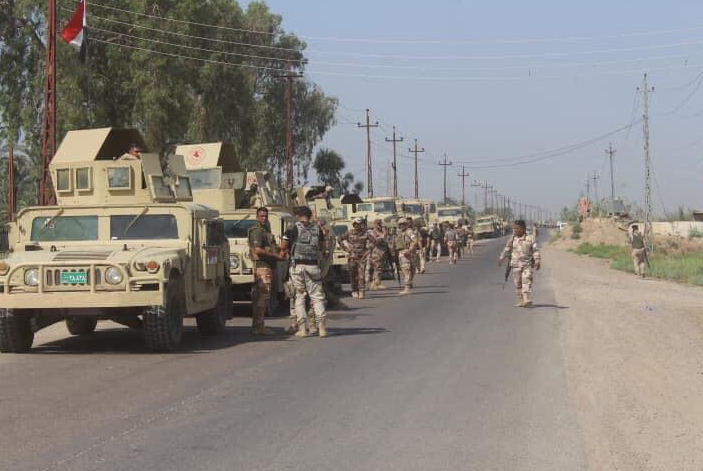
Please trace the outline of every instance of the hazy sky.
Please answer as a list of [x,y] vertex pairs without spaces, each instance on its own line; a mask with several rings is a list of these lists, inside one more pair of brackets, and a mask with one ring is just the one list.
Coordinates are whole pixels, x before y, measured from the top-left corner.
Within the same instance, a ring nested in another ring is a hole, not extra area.
[[[650,83],[656,89],[651,102],[651,144],[656,180],[653,191],[656,212],[681,205],[703,209],[703,158],[703,86],[697,89],[703,68],[703,1],[504,1],[478,2],[439,0],[433,2],[268,0],[272,10],[284,16],[284,28],[305,37],[308,44],[309,74],[326,92],[340,98],[339,122],[322,143],[342,153],[353,173],[365,178],[365,132],[350,123],[362,120],[367,106],[386,129],[373,129],[376,194],[385,193],[390,146],[383,142],[396,124],[406,140],[399,163],[401,192],[412,193],[412,163],[406,150],[414,137],[427,149],[420,168],[422,197],[442,197],[442,170],[436,163],[445,151],[452,161],[485,161],[465,165],[473,180],[487,180],[504,194],[553,210],[574,202],[585,189],[586,175],[595,171],[603,178],[598,183],[599,196],[611,192],[605,148],[611,140],[618,150],[615,160],[616,193],[632,200],[643,201],[644,160],[642,124],[570,153],[526,165],[494,169],[476,167],[508,163],[505,159],[524,157],[584,142],[629,124],[642,115],[642,99],[635,101],[637,87],[642,85],[643,72],[649,71]],[[459,166],[448,169],[450,194],[460,198]],[[466,192],[473,204],[475,189]]]

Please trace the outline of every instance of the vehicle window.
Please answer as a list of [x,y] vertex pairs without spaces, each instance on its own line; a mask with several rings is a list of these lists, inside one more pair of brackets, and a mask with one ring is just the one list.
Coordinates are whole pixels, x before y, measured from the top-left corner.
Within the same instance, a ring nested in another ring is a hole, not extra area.
[[410,213],[413,214],[422,214],[424,213],[423,206],[420,204],[404,204],[405,211]]
[[99,236],[98,229],[98,216],[62,216],[54,218],[48,217],[37,217],[32,220],[31,240],[36,242],[53,241],[77,241],[98,240]]
[[190,185],[193,190],[206,189],[219,189],[221,181],[221,168],[215,168],[213,169],[208,169],[188,170],[188,176],[190,180]]
[[348,232],[348,227],[345,225],[334,225],[333,228],[334,234],[338,237],[343,235]]
[[445,210],[439,210],[438,212],[438,216],[442,217],[446,217],[461,216],[461,210],[457,209],[447,209]]
[[231,238],[248,238],[248,233],[250,228],[258,224],[257,220],[253,218],[249,219],[237,220],[225,220],[224,223],[225,231],[225,235],[228,239]]
[[393,211],[393,207],[394,205],[392,201],[386,201],[382,202],[378,202],[374,203],[375,212],[382,213],[392,213]]
[[357,207],[357,212],[369,212],[373,211],[373,205],[369,203],[365,203],[361,204],[358,204]]
[[119,215],[110,217],[110,236],[111,240],[142,240],[165,239],[178,239],[178,229],[176,217],[172,215],[153,215],[145,214],[141,215],[136,214],[132,215]]

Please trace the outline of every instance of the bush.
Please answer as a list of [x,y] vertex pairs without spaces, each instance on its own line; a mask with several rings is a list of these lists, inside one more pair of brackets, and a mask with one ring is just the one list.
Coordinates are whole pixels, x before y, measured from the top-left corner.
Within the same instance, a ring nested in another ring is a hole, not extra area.
[[691,238],[702,238],[703,236],[703,231],[702,231],[695,227],[691,227],[689,231],[688,237]]
[[572,224],[572,230],[571,239],[576,239],[574,240],[580,239],[581,234],[583,231],[581,224],[577,221]]

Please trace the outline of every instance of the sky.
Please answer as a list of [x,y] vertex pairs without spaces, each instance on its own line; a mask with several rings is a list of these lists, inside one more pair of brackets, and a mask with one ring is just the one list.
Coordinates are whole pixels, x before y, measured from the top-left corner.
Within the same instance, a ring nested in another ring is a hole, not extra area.
[[[426,152],[420,156],[420,196],[439,200],[442,196],[443,169],[438,163],[445,153],[454,165],[447,169],[448,194],[461,199],[461,161],[468,173],[466,195],[471,205],[476,201],[475,181],[486,181],[504,195],[555,212],[585,193],[588,176],[597,173],[598,196],[610,194],[610,175],[606,149],[610,141],[617,150],[614,160],[615,196],[642,203],[644,198],[643,101],[643,74],[647,71],[653,92],[650,96],[650,142],[653,165],[652,194],[655,214],[674,210],[679,206],[703,209],[703,85],[703,2],[697,1],[507,1],[475,2],[452,0],[417,2],[387,0],[344,2],[336,0],[267,0],[271,10],[283,16],[283,28],[304,38],[308,45],[307,76],[329,94],[339,99],[338,124],[326,135],[321,145],[338,151],[346,160],[348,169],[366,181],[366,133],[354,124],[364,120],[366,107],[381,126],[372,130],[375,194],[386,193],[392,146],[384,142],[396,125],[405,142],[399,144],[398,171],[400,193],[411,197],[413,189],[413,162],[408,149],[416,138]],[[568,153],[547,158],[554,149],[580,147]],[[623,127],[622,131],[587,146],[588,142]]]

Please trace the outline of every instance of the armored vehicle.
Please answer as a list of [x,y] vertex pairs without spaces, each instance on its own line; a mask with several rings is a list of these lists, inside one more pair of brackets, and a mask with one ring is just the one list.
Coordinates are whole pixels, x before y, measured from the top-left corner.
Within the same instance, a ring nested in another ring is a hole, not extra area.
[[411,218],[416,226],[421,227],[426,226],[429,220],[428,215],[426,212],[426,200],[401,198],[396,201],[396,206],[398,209],[398,216],[402,218]]
[[382,219],[386,225],[393,225],[397,223],[398,216],[398,212],[395,200],[391,197],[378,197],[365,199],[362,203],[356,205],[356,210],[351,214],[351,218],[361,217],[366,219],[371,222],[377,219]]
[[58,205],[23,209],[10,227],[10,254],[0,265],[0,352],[21,352],[31,349],[35,331],[64,319],[71,334],[84,336],[93,332],[99,320],[111,320],[143,331],[148,349],[160,351],[175,351],[181,342],[184,317],[195,316],[199,332],[205,335],[221,333],[231,314],[229,267],[229,248],[224,235],[223,223],[215,209],[193,203],[189,179],[182,161],[173,160],[168,171],[163,171],[158,154],[148,154],[132,158],[118,157],[133,142],[144,144],[138,131],[105,128],[69,132],[56,153],[50,168]]
[[446,222],[447,223],[451,223],[455,225],[466,220],[466,214],[465,209],[461,206],[439,206],[437,209],[437,222],[441,224]]
[[485,215],[487,216],[478,217],[473,227],[474,232],[474,236],[476,240],[484,238],[493,238],[499,236],[500,227],[498,218],[494,215]]

